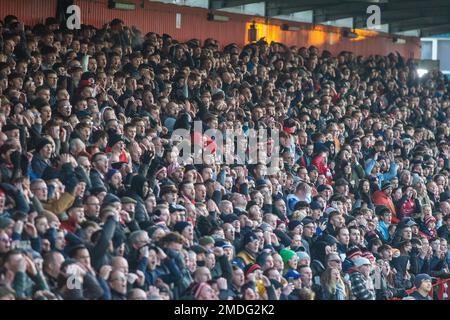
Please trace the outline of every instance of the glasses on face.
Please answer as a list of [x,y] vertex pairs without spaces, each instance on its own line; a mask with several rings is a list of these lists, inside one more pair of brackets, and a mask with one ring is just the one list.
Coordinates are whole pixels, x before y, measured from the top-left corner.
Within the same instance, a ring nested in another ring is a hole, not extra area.
[[43,188],[39,188],[31,189],[34,191],[48,191],[48,188],[46,187],[41,187]]
[[1,236],[0,241],[6,243],[10,243],[12,240],[10,238],[6,237],[2,237]]
[[96,206],[96,207],[101,205],[98,203],[87,203],[87,205]]

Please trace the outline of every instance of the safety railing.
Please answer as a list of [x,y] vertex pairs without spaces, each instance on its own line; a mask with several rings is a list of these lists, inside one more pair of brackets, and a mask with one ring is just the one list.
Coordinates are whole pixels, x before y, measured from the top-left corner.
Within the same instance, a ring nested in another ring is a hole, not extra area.
[[[435,284],[433,284],[433,290],[431,290],[429,295],[433,300],[436,292],[437,298],[436,300],[449,300],[450,298],[450,279],[445,279],[437,278],[437,280]],[[409,295],[415,291],[417,290],[414,288],[405,291]],[[399,298],[390,298],[392,299],[387,299],[390,300],[402,300]]]

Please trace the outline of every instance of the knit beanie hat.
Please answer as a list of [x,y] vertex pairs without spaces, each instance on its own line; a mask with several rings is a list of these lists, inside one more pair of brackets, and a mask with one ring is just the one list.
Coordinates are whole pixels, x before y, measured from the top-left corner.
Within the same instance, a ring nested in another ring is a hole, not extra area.
[[115,174],[119,172],[118,170],[114,169],[109,169],[105,177],[106,181],[109,181],[114,175]]
[[296,254],[293,250],[286,249],[282,249],[280,252],[282,259],[285,264],[288,263],[289,260],[293,258]]
[[243,242],[244,246],[251,242],[252,242],[259,239],[255,233],[251,232],[247,233],[246,233],[244,237]]
[[174,231],[175,231],[181,234],[185,228],[189,226],[191,224],[188,222],[184,221],[181,221],[177,222],[174,226]]
[[415,282],[414,280],[415,286],[416,288],[420,288],[421,285],[423,281],[430,281],[433,279],[427,274],[418,274],[415,278]]
[[300,261],[301,260],[306,259],[310,259],[310,257],[307,252],[303,251],[299,251],[296,253]]
[[203,246],[206,246],[210,244],[214,244],[215,242],[214,238],[213,238],[210,236],[205,236],[199,239],[199,244]]
[[429,224],[434,222],[434,223],[436,222],[436,218],[435,217],[430,215],[431,216],[427,216],[425,219],[425,223],[428,227]]
[[288,229],[292,231],[293,230],[298,226],[304,224],[301,221],[297,220],[294,220],[290,221],[288,225]]
[[0,229],[5,229],[9,227],[10,225],[14,224],[14,220],[10,219],[12,218],[4,217],[0,217]]
[[37,144],[36,145],[35,150],[38,154],[39,153],[41,149],[45,147],[47,144],[51,144],[51,141],[47,139],[44,138],[44,139],[39,140]]

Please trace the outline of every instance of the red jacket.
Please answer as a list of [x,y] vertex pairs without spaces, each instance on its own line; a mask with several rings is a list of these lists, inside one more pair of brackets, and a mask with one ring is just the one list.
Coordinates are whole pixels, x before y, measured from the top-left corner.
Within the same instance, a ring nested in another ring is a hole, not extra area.
[[318,155],[317,155],[312,159],[312,163],[318,170],[319,174],[323,174],[327,178],[328,184],[331,184],[333,178],[331,172],[331,170],[325,165],[323,161],[324,157],[320,154]]
[[400,217],[413,217],[415,212],[416,212],[417,206],[415,201],[416,200],[411,198],[403,202],[402,206],[399,208],[399,212],[398,213]]
[[400,221],[397,217],[395,205],[390,197],[385,195],[383,191],[379,190],[375,192],[374,192],[372,196],[372,200],[375,205],[383,205],[389,208],[391,213],[392,213],[392,223],[396,224]]
[[68,232],[75,233],[76,229],[77,231],[77,226],[75,222],[70,217],[68,220],[61,222],[61,228],[68,231]]
[[[128,163],[128,159],[129,160],[126,152],[125,151],[124,149],[119,156],[119,160],[122,162],[124,162]],[[111,147],[107,147],[105,150],[106,153],[110,153],[112,152],[112,148]]]

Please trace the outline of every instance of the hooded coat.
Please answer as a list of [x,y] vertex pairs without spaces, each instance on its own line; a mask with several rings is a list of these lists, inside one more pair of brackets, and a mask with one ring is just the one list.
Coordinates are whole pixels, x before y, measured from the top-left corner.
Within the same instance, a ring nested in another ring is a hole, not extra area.
[[408,271],[407,269],[407,265],[409,261],[409,256],[401,256],[397,257],[392,260],[392,265],[395,269],[397,272],[395,276],[395,286],[399,289],[409,289],[413,287],[413,285],[412,278],[408,279],[405,279],[405,275],[406,275]]
[[313,272],[314,281],[316,284],[320,283],[320,278],[322,274],[325,270],[326,269],[325,265],[326,255],[325,249],[328,244],[327,243],[323,241],[318,241],[320,242],[316,242],[312,248],[311,253],[312,254],[311,259],[312,259],[311,264],[311,268]]
[[149,218],[144,201],[147,195],[144,192],[144,185],[147,181],[145,177],[137,175],[132,178],[131,182],[130,191],[128,195],[132,198],[137,201],[135,208],[135,220],[140,224],[149,221]]

